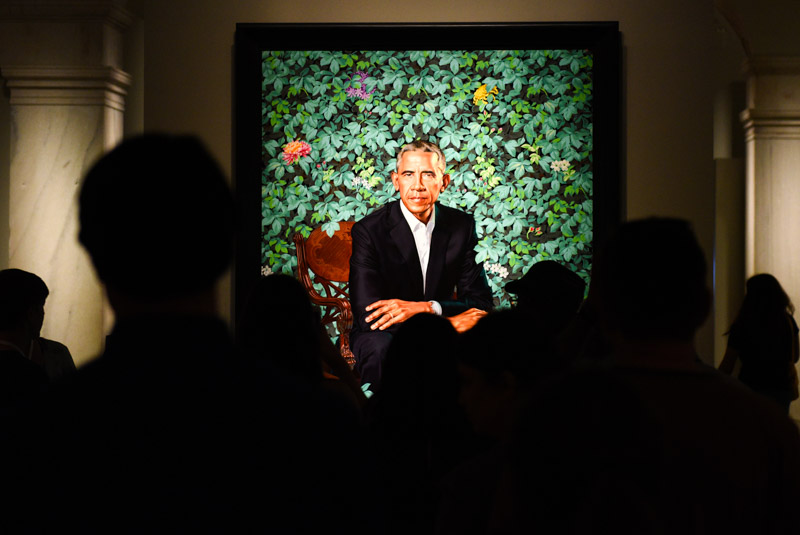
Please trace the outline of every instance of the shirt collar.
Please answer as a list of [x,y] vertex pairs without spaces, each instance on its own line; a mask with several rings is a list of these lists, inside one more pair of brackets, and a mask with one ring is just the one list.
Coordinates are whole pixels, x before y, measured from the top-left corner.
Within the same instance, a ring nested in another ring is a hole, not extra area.
[[[413,233],[414,228],[419,225],[423,225],[424,224],[409,211],[401,200],[399,202],[402,213]],[[435,226],[436,206],[434,205],[429,221],[425,225],[427,234],[430,234],[433,230]]]

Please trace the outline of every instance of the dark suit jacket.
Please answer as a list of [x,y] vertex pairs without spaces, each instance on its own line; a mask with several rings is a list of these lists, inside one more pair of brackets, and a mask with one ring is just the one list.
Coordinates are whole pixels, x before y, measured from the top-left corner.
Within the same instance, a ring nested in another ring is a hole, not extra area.
[[[475,262],[477,238],[473,216],[460,211],[437,204],[435,224],[431,240],[431,249],[427,268],[426,287],[424,292],[420,263],[413,235],[401,211],[400,201],[395,201],[366,216],[352,227],[353,250],[350,262],[349,290],[354,319],[353,332],[370,332],[369,325],[364,321],[368,314],[364,307],[378,300],[395,298],[410,301],[439,301],[445,316],[452,316],[473,307],[488,310],[492,307],[492,296],[483,266]],[[457,300],[452,299],[455,290],[457,294]]]

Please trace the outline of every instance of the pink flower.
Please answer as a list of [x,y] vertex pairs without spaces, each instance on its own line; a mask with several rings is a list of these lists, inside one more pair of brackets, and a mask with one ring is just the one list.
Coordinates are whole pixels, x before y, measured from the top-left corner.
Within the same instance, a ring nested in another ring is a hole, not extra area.
[[370,76],[365,72],[360,70],[355,72],[355,76],[351,76],[350,80],[358,82],[360,87],[359,88],[351,87],[346,88],[345,93],[346,91],[347,96],[365,100],[369,99],[371,95],[375,92],[375,88],[368,92],[365,89],[366,82]]
[[317,168],[321,168],[321,164],[317,164],[316,166]]
[[290,165],[294,163],[302,157],[310,155],[311,151],[310,145],[303,141],[292,141],[284,146],[282,156],[285,162]]

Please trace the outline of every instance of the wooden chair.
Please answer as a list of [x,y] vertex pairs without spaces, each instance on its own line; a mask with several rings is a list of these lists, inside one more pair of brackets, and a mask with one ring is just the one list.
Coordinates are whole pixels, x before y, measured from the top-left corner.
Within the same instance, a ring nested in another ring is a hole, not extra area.
[[[335,322],[340,334],[338,344],[340,353],[351,368],[356,363],[349,344],[349,335],[354,321],[349,300],[349,263],[352,252],[352,243],[351,228],[355,222],[340,222],[338,231],[331,237],[319,227],[315,228],[306,240],[299,232],[292,237],[295,244],[298,263],[298,278],[304,286],[312,302],[322,308],[322,320],[323,326]],[[314,286],[314,282],[322,287],[322,295]]]

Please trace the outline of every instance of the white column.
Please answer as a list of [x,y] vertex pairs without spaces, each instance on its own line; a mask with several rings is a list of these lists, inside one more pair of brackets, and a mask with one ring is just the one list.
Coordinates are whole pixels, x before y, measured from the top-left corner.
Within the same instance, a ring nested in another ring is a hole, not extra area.
[[[779,280],[793,302],[800,307],[800,57],[764,57],[751,60],[748,66],[747,95],[747,108],[741,115],[745,130],[747,148],[746,185],[746,274],[771,273]],[[793,417],[800,418],[800,405],[794,403],[792,409]]]
[[[794,295],[800,298],[800,211],[800,109],[800,58],[757,58],[750,62],[748,70],[747,95],[748,107],[742,113],[746,136],[747,152],[747,254],[746,270],[748,276],[761,272],[770,272],[778,276],[782,273],[795,290]],[[789,279],[796,273],[797,285]]]
[[104,293],[85,252],[77,240],[78,225],[76,199],[82,178],[97,158],[122,138],[124,97],[131,78],[120,70],[122,33],[127,16],[117,0],[104,0],[59,2],[6,0],[0,8],[0,74],[9,92],[10,124],[0,126],[10,129],[10,160],[0,164],[9,166],[9,244],[8,266],[36,273],[46,282],[51,292],[46,304],[43,336],[65,343],[79,366],[101,352],[109,321]]

